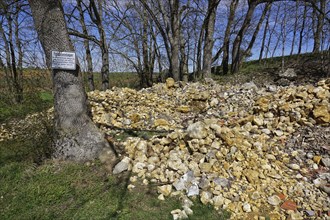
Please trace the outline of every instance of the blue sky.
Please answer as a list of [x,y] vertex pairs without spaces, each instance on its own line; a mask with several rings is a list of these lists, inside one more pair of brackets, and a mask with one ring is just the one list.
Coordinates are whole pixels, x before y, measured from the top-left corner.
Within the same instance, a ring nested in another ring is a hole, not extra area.
[[[288,27],[284,41],[285,55],[290,54],[293,34],[292,27],[294,24],[296,15],[301,17],[303,13],[303,5],[299,5],[296,12],[296,2],[279,2],[273,4],[269,24],[271,30],[275,23],[276,11],[279,10],[279,18],[272,37],[272,41],[270,45],[270,51],[272,52],[279,38],[277,49],[274,54],[276,56],[282,56],[282,50],[283,40],[281,33],[284,24]],[[25,66],[31,65],[44,66],[44,60],[42,54],[40,45],[37,40],[35,31],[33,31],[33,24],[32,19],[23,14],[20,16],[20,33],[24,37]],[[218,8],[214,36],[216,40],[213,53],[217,51],[218,48],[222,46],[222,38],[226,27],[230,1],[228,0],[222,0]],[[310,9],[307,14],[307,24],[304,33],[304,38],[302,52],[311,52],[313,48],[313,33],[311,28],[312,22],[312,10]],[[129,62],[121,57],[117,55],[110,54],[111,67],[111,71],[124,71],[133,70]],[[236,33],[247,10],[247,6],[246,1],[240,1],[237,11],[237,15],[235,21],[237,28],[232,31]],[[91,44],[94,66],[94,71],[100,71],[101,59],[99,49],[96,45]],[[325,21],[322,49],[329,48],[330,42],[330,24]],[[262,27],[252,51],[252,56],[248,59],[258,59],[259,55],[261,40],[263,33]],[[77,40],[75,44],[77,54],[83,69],[85,68],[84,55],[84,49],[81,40]],[[116,45],[118,42],[108,40],[109,46],[121,48],[123,52],[130,50],[121,44]],[[64,3],[66,11],[69,12],[76,0],[65,0]],[[259,5],[255,11],[253,21],[258,20],[264,5]],[[91,26],[89,28],[90,33],[98,37],[97,29]],[[3,42],[0,38],[0,53],[3,58],[4,55]],[[110,40],[112,29],[106,26],[108,37]],[[298,39],[296,36],[296,42],[294,46],[294,52],[297,53],[297,45]],[[251,32],[246,34],[245,42],[249,41]],[[119,0],[119,3],[122,8],[127,1]],[[330,11],[330,0],[327,3],[327,11]],[[252,22],[251,30],[254,30],[256,22]],[[73,25],[80,31],[78,22]],[[280,13],[288,9],[291,13]],[[90,19],[86,16],[86,21],[90,23]],[[162,53],[166,57],[164,49],[161,49]],[[233,34],[231,40],[234,40],[235,34]],[[161,38],[158,37],[159,42],[161,45]],[[6,22],[4,19],[4,25],[6,28]],[[271,34],[268,31],[267,38]],[[300,26],[298,26],[298,33],[300,30]],[[243,48],[247,46],[243,43]],[[266,25],[264,21],[263,27]],[[191,41],[195,41],[192,37]]]

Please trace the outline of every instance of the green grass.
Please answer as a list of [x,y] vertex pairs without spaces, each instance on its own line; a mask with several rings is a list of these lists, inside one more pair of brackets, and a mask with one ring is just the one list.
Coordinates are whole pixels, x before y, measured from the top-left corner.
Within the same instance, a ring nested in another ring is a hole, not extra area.
[[[125,175],[121,176],[109,176],[101,164],[95,161],[93,165],[88,165],[70,162],[56,162],[51,160],[47,160],[38,165],[35,162],[35,156],[43,145],[50,144],[50,141],[40,142],[35,144],[32,139],[24,142],[15,140],[0,143],[0,219],[113,219],[121,219],[125,220],[136,219],[171,219],[171,210],[181,208],[180,201],[176,198],[168,198],[164,201],[158,200],[156,190],[154,186],[143,187],[139,186],[132,191],[128,191],[127,187],[129,176]],[[189,219],[228,219],[230,213],[220,214],[210,206],[205,206],[196,201],[193,207],[194,215]]]
[[0,69],[0,123],[9,120],[13,118],[24,118],[28,114],[42,111],[49,108],[53,105],[53,96],[52,94],[50,74],[48,71],[40,69],[23,69],[23,78],[22,82],[23,88],[23,102],[17,104],[15,101],[13,92],[8,88],[8,83],[7,79],[5,75],[5,70]]
[[11,99],[7,96],[2,94],[0,96],[0,123],[9,120],[13,118],[23,118],[28,114],[41,111],[50,108],[53,104],[53,96],[51,92],[45,91],[37,91],[33,93],[32,92],[26,93],[24,95],[24,99],[22,103],[13,103]]

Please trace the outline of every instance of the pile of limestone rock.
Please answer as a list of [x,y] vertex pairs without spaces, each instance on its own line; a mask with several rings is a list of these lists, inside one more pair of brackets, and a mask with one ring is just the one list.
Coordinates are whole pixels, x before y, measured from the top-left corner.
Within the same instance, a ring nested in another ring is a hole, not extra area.
[[[185,198],[198,196],[203,204],[211,204],[217,209],[226,209],[232,212],[232,219],[262,219],[267,215],[272,219],[302,219],[306,217],[313,218],[327,218],[330,209],[329,190],[330,177],[329,168],[329,150],[323,155],[308,155],[305,151],[291,146],[288,150],[286,143],[293,133],[304,127],[329,127],[330,119],[330,79],[324,80],[315,85],[278,87],[269,85],[262,88],[256,87],[252,82],[239,86],[221,86],[210,80],[205,83],[175,83],[172,79],[168,79],[165,84],[157,84],[151,88],[138,91],[125,88],[116,88],[103,92],[96,91],[89,94],[94,120],[109,135],[114,128],[168,131],[168,135],[161,135],[146,139],[135,137],[129,138],[122,144],[125,150],[122,161],[115,166],[114,174],[128,170],[132,172],[131,183],[128,188],[133,189],[137,181],[146,185],[151,184],[158,184],[159,199],[177,195]],[[174,219],[186,218],[191,212],[190,205],[184,204],[181,210],[172,210]],[[311,179],[310,172],[318,173]]]
[[[112,171],[116,174],[127,170],[133,172],[128,189],[133,189],[138,184],[149,184],[158,185],[159,199],[163,200],[170,196],[180,196],[184,202],[182,208],[172,212],[174,219],[185,218],[192,213],[190,197],[197,197],[205,204],[212,204],[217,210],[226,209],[232,212],[232,219],[263,219],[268,216],[272,219],[302,219],[306,218],[319,219],[329,218],[330,202],[329,198],[330,168],[330,134],[330,79],[323,80],[314,85],[284,86],[266,85],[258,88],[253,82],[235,86],[220,85],[211,80],[201,83],[191,83],[175,82],[170,78],[163,84],[157,84],[152,87],[138,91],[126,88],[115,88],[103,92],[95,91],[88,94],[94,121],[108,135],[124,130],[160,132],[157,136],[147,139],[136,137],[131,137],[120,143],[114,143],[122,146],[121,160]],[[0,125],[0,141],[14,138],[21,133],[25,134],[30,127],[40,123],[40,114],[34,114],[21,121],[15,121]],[[312,131],[315,127],[321,138],[321,145],[308,149],[313,143],[313,137],[309,134],[305,139],[303,129],[308,128]],[[42,116],[50,120],[52,109]],[[310,141],[310,145],[299,146],[305,140]]]

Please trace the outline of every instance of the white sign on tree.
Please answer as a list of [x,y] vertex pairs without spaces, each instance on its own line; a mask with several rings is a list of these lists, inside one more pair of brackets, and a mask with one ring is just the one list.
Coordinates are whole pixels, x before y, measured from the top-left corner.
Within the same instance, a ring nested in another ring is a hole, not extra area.
[[75,70],[76,68],[76,56],[74,52],[66,52],[52,51],[52,69],[60,69],[71,70]]

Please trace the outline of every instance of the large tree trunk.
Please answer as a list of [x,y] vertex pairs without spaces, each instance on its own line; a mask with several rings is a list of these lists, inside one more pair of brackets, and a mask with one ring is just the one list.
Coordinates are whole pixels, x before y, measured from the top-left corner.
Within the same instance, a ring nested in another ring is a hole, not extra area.
[[215,22],[216,18],[216,12],[218,5],[220,2],[220,0],[209,0],[208,3],[208,11],[205,23],[205,40],[203,56],[203,65],[202,72],[203,78],[210,78],[211,76],[212,55],[212,51],[214,42],[213,38]]
[[239,70],[241,59],[241,53],[240,49],[243,38],[249,26],[255,9],[257,5],[257,3],[256,2],[252,2],[250,3],[249,4],[248,11],[245,18],[241,28],[238,33],[234,41],[233,46],[232,57],[232,61],[231,72],[234,73],[238,72]]
[[[94,91],[95,89],[94,79],[93,70],[93,66],[91,53],[89,41],[88,39],[84,38],[83,41],[85,49],[86,55],[87,68],[88,86],[90,91]],[[88,36],[88,33],[84,17],[84,15],[82,7],[82,0],[77,0],[77,6],[79,13],[80,17],[79,19],[82,29],[83,34],[87,36]]]
[[[54,157],[61,159],[70,159],[80,161],[90,160],[96,158],[102,149],[110,147],[103,135],[93,123],[88,116],[87,109],[87,100],[82,81],[79,65],[76,65],[76,70],[53,70],[54,106],[54,124],[55,128],[54,151]],[[59,0],[29,0],[34,20],[35,25],[38,35],[46,56],[47,65],[50,66],[51,62],[51,51],[74,51],[73,45],[69,38],[63,12],[62,6]],[[111,156],[111,161],[115,162],[115,155],[113,151],[109,151]]]

